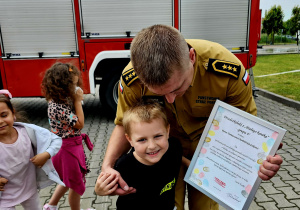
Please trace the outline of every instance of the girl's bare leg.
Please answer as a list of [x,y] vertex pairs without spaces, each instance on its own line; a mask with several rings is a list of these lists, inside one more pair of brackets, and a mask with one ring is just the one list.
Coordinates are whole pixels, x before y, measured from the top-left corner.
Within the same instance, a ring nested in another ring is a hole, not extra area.
[[71,209],[72,210],[80,210],[80,196],[81,198],[80,194],[79,194],[73,190],[71,189],[70,188],[69,195],[69,202]]
[[51,198],[49,204],[50,205],[57,206],[57,205],[59,201],[69,189],[68,187],[65,187],[61,185],[57,185],[57,186],[54,193]]

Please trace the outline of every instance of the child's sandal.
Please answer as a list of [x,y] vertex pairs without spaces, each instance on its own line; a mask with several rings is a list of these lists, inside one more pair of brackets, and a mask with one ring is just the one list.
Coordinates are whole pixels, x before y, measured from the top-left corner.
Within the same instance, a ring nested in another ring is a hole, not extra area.
[[57,206],[49,205],[48,203],[43,206],[43,210],[58,210],[58,207]]

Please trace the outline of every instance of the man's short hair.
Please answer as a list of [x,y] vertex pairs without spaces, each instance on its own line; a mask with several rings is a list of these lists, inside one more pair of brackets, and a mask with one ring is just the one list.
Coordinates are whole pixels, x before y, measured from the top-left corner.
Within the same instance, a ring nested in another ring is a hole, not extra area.
[[141,122],[151,123],[154,119],[163,119],[164,124],[166,128],[169,126],[169,123],[165,112],[163,107],[158,103],[155,102],[151,103],[140,102],[126,111],[124,114],[122,123],[126,134],[131,135],[131,129],[132,123],[136,123]]
[[139,77],[141,81],[147,85],[152,86],[157,86],[165,84],[169,80],[172,75],[174,70],[183,70],[188,65],[189,59],[189,49],[187,44],[184,38],[178,30],[173,27],[165,25],[153,25],[140,31],[133,40],[131,44],[131,61],[133,65],[135,71]]

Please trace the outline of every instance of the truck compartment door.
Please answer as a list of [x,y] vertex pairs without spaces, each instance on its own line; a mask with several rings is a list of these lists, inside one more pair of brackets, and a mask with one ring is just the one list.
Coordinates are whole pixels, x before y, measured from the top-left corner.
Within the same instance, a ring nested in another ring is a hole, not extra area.
[[205,39],[211,41],[217,42],[229,49],[242,47],[246,50],[248,46],[248,33],[250,2],[249,0],[211,0],[207,1],[201,0],[180,0],[180,30],[186,39]]
[[45,1],[33,0],[28,1],[26,0],[0,0],[0,22],[2,34],[4,57],[8,55],[10,58],[29,57],[39,57],[39,52],[42,57],[64,56],[77,51],[74,17],[72,1],[68,0]]
[[[124,1],[120,0],[80,0],[82,15],[82,30],[84,34],[89,33],[88,36],[93,37],[120,37],[133,36],[143,28],[156,24],[164,24],[173,26],[173,1],[171,0],[133,0]],[[131,32],[127,35],[125,32]]]

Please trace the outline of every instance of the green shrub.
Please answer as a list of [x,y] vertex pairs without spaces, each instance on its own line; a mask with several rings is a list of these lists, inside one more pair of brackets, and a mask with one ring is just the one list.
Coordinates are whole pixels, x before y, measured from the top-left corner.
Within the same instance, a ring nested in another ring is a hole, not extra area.
[[[289,39],[284,36],[286,35],[275,35],[274,40],[275,38],[274,42],[276,42],[273,44],[293,44],[298,43],[295,40]],[[271,35],[267,36],[267,34],[261,34],[261,38],[258,43],[258,44],[263,45],[270,45],[271,41]]]

